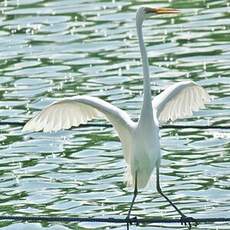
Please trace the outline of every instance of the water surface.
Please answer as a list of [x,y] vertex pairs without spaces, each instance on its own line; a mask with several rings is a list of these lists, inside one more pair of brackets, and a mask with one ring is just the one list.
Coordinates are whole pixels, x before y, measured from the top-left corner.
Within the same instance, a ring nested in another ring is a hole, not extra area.
[[[171,7],[180,9],[182,13],[175,16],[157,16],[145,22],[144,31],[151,67],[152,94],[156,95],[169,85],[179,81],[190,79],[202,85],[214,99],[205,109],[195,113],[193,117],[178,121],[177,124],[199,124],[229,125],[230,107],[229,85],[230,65],[230,4],[227,0],[211,1],[156,1],[152,4],[147,4],[140,1],[125,1],[55,0],[51,1],[37,0],[5,0],[0,3],[1,14],[0,19],[0,86],[1,92],[0,111],[1,121],[26,121],[35,113],[56,99],[85,94],[100,97],[127,111],[134,118],[138,117],[142,99],[142,72],[135,27],[135,10],[142,5],[157,7]],[[0,215],[41,215],[95,217],[125,217],[132,197],[132,190],[126,188],[123,182],[123,174],[125,167],[120,143],[112,128],[106,127],[88,127],[48,134],[38,133],[25,134],[20,131],[22,127],[2,124],[0,137],[1,145],[0,154],[1,190]],[[178,206],[183,212],[194,217],[230,217],[230,144],[228,131],[188,129],[178,130],[168,129],[161,131],[163,156],[161,172],[162,186],[165,192]],[[141,218],[164,217],[177,218],[177,214],[156,192],[154,187],[140,192],[132,213]],[[103,223],[17,223],[13,221],[3,221],[0,226],[3,230],[23,229],[124,229],[124,225]],[[187,229],[176,224],[153,224],[146,226],[132,227],[132,229]],[[229,229],[228,224],[200,224],[197,229]]]

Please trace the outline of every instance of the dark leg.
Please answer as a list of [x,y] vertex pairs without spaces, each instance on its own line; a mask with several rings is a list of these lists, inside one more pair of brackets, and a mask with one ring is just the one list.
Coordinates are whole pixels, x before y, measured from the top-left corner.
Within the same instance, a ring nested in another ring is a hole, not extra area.
[[191,226],[191,222],[195,222],[195,226],[196,225],[198,224],[194,218],[190,217],[188,217],[181,212],[176,206],[162,191],[160,185],[160,178],[159,173],[159,169],[157,166],[156,171],[156,177],[157,181],[156,179],[157,190],[161,195],[162,196],[169,202],[171,206],[173,206],[174,209],[180,214],[181,218],[181,224],[188,225],[188,229],[191,229],[192,225]]
[[131,212],[136,198],[138,192],[137,187],[137,171],[135,174],[134,188],[134,192],[133,197],[129,210],[126,218],[127,222],[127,230],[129,230],[129,224],[132,224],[132,221],[130,219]]

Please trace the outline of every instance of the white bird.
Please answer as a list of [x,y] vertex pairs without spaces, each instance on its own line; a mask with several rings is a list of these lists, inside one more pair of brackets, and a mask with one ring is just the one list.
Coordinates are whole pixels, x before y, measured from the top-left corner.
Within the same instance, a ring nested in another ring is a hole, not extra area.
[[148,61],[146,49],[144,43],[142,29],[143,22],[146,17],[156,14],[177,13],[177,10],[168,8],[152,8],[142,7],[137,10],[136,17],[136,27],[143,68],[144,81],[143,98],[143,102],[139,118],[137,122],[133,121],[126,112],[107,102],[99,98],[90,96],[77,96],[58,101],[50,105],[44,109],[27,122],[22,131],[56,131],[64,129],[68,129],[74,126],[76,127],[89,121],[95,118],[104,118],[111,122],[117,133],[122,144],[123,153],[127,165],[128,177],[128,183],[134,187],[134,195],[127,217],[129,220],[131,211],[137,194],[137,190],[146,186],[153,172],[154,168],[156,169],[156,184],[157,190],[176,210],[181,216],[181,220],[183,224],[187,224],[191,227],[192,218],[186,217],[163,193],[160,187],[159,172],[161,157],[159,133],[159,123],[186,117],[192,115],[192,111],[195,111],[204,106],[204,104],[209,102],[210,98],[208,94],[203,88],[192,81],[185,81],[173,84],[157,96],[152,101]]

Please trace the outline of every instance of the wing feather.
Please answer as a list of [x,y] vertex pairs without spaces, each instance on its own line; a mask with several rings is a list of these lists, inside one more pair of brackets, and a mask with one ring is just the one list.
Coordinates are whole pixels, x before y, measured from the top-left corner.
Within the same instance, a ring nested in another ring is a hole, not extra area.
[[131,120],[129,116],[126,112],[107,102],[99,98],[87,96],[78,96],[68,99],[61,100],[52,104],[48,106],[36,115],[24,125],[23,131],[43,131],[45,132],[56,131],[64,129],[68,129],[72,127],[76,127],[89,121],[95,118],[103,118],[110,121],[114,127],[118,134],[123,146],[124,158],[128,161],[131,151],[131,139],[132,133],[135,123]]
[[[22,131],[40,131],[42,130],[46,132],[53,131],[57,131],[61,129],[68,129],[74,126],[76,127],[86,122],[95,118],[106,118],[106,116],[103,112],[103,105],[101,106],[102,108],[98,108],[99,100],[95,100],[95,98],[86,96],[80,96],[68,99],[61,100],[50,105],[44,109],[27,122]],[[96,101],[98,103],[92,103]],[[85,103],[84,101],[85,98]]]
[[72,127],[76,127],[89,121],[95,118],[103,118],[110,121],[114,127],[117,132],[122,143],[124,148],[125,159],[127,160],[127,154],[129,154],[131,144],[131,133],[135,124],[130,118],[126,112],[101,99],[95,97],[85,96],[78,96],[68,99],[61,100],[50,105],[41,111],[25,124],[23,131],[43,131],[45,132],[56,131],[64,129],[68,129]]
[[170,120],[172,121],[177,119],[186,117],[192,115],[192,112],[200,109],[205,107],[203,106],[210,101],[210,97],[203,87],[199,86],[195,82],[191,81],[185,81],[183,82],[177,83],[167,88],[161,93],[157,96],[156,96],[152,102],[153,108],[155,108],[157,112],[158,120],[161,122],[166,122]]

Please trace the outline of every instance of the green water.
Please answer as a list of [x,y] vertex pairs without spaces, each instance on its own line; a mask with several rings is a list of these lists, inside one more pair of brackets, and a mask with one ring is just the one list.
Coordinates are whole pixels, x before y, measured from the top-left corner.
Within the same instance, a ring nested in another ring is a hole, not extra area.
[[[179,8],[182,13],[175,16],[156,16],[151,20],[146,21],[144,28],[145,39],[150,59],[153,96],[174,82],[191,79],[204,86],[214,99],[204,110],[195,113],[193,117],[178,121],[177,124],[204,124],[229,125],[230,117],[230,88],[229,84],[230,66],[230,4],[228,0],[206,1],[201,0],[189,1],[155,1],[151,4],[147,4],[142,1],[49,0],[6,0],[0,2],[0,115],[2,121],[26,121],[35,113],[57,98],[86,94],[100,97],[129,112],[134,119],[138,117],[142,99],[142,72],[135,28],[135,11],[139,6],[168,7]],[[132,190],[126,188],[123,182],[123,174],[125,167],[120,144],[112,128],[89,127],[49,134],[39,133],[23,134],[19,126],[1,125],[0,138],[0,215],[41,215],[95,217],[125,217],[132,197]],[[178,206],[183,212],[194,217],[230,217],[230,152],[229,131],[188,129],[178,130],[161,130],[163,155],[161,172],[162,186],[165,192]],[[157,194],[154,187],[139,193],[132,214],[142,218],[153,217],[178,217],[174,210]],[[125,229],[125,225],[102,223],[22,223],[11,221],[1,221],[0,225],[3,230],[40,229],[59,230],[57,229]],[[153,224],[139,227],[132,226],[132,229],[187,229],[177,224]],[[201,224],[195,229],[230,229],[227,223],[220,224]]]

